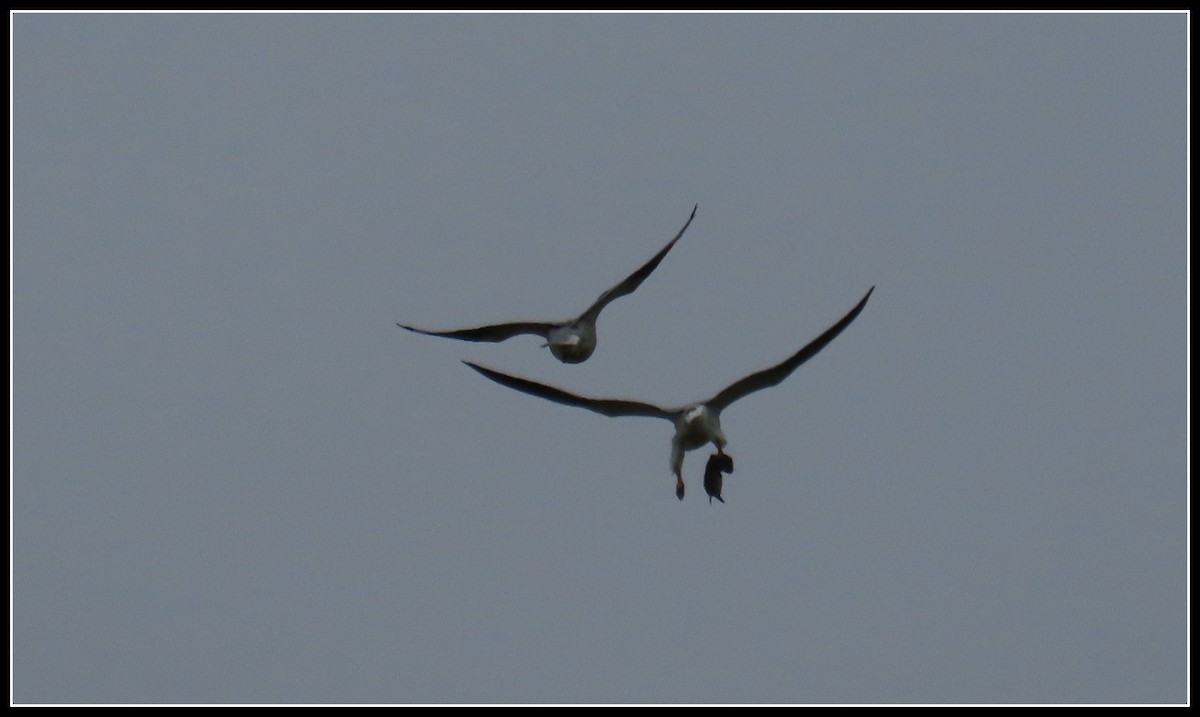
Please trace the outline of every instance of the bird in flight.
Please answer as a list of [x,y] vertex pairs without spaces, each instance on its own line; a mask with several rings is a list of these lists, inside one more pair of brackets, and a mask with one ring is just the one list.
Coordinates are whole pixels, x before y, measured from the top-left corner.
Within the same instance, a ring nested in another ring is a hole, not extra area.
[[619,283],[606,291],[585,311],[575,318],[559,322],[518,322],[489,325],[474,328],[440,331],[432,331],[398,323],[399,327],[418,333],[475,342],[501,342],[517,335],[532,334],[544,338],[552,354],[562,362],[574,364],[583,362],[591,356],[597,346],[596,321],[601,311],[613,300],[634,292],[655,269],[688,228],[698,208],[697,204],[687,221],[671,241],[646,263]]
[[[835,324],[783,362],[740,379],[706,400],[677,408],[664,408],[644,402],[619,399],[601,399],[579,396],[555,387],[502,373],[468,361],[463,362],[486,377],[504,386],[566,405],[581,407],[608,416],[645,416],[665,419],[674,423],[670,464],[676,478],[676,495],[681,501],[686,490],[681,472],[685,451],[697,449],[710,442],[716,446],[719,455],[723,455],[727,440],[720,423],[720,412],[737,400],[753,392],[779,384],[799,366],[817,354],[846,328],[862,311],[875,287],[873,285],[855,307]],[[732,472],[732,460],[728,472]]]

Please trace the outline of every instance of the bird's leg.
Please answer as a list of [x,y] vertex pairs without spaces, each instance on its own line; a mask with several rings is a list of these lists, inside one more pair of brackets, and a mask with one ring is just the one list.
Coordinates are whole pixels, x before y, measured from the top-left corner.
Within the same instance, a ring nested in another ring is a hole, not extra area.
[[676,487],[676,495],[679,500],[683,500],[685,493],[685,485],[681,475],[681,471],[677,470],[675,474],[677,480]]

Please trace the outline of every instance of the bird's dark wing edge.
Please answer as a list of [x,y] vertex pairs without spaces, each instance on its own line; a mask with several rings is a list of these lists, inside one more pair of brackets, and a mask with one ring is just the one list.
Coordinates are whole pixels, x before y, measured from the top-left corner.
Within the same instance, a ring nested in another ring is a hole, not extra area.
[[500,342],[517,335],[526,334],[532,334],[547,338],[550,332],[557,324],[541,322],[514,322],[509,323],[483,326],[474,328],[440,331],[427,330],[397,323],[397,326],[416,333],[475,342]]
[[468,361],[462,362],[487,378],[504,386],[552,401],[572,406],[584,408],[610,417],[623,416],[643,416],[656,417],[673,420],[673,412],[647,403],[617,399],[595,399],[576,395],[555,387],[539,383],[526,379],[509,375]]
[[618,284],[604,292],[581,316],[590,320],[594,323],[601,310],[609,303],[615,299],[629,294],[636,290],[650,274],[654,271],[674,245],[679,240],[690,225],[698,209],[697,204],[686,222],[676,235],[652,258]]
[[777,365],[750,375],[734,383],[720,392],[707,403],[719,411],[738,399],[755,391],[779,384],[799,366],[818,353],[844,330],[862,311],[875,288],[873,285],[852,310],[835,324],[792,356]]

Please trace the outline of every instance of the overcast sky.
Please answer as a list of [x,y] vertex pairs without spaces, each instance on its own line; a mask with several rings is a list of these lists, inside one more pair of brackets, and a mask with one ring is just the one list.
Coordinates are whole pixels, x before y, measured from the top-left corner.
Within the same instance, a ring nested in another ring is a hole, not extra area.
[[[1187,700],[1187,15],[1177,14],[526,15],[18,14],[12,17],[13,93],[13,700],[22,703],[1181,703]],[[739,401],[722,416],[737,471],[724,480],[725,505],[706,501],[700,482],[709,447],[686,456],[687,499],[675,500],[666,421],[606,417],[502,388],[463,366],[463,358],[580,393],[682,406],[787,357],[845,314],[872,285],[878,287],[858,320],[782,384]],[[481,345],[403,332],[395,321],[436,328],[571,317],[664,246],[699,203],[693,224],[642,287],[600,315],[598,351],[583,365],[559,364],[534,336]]]

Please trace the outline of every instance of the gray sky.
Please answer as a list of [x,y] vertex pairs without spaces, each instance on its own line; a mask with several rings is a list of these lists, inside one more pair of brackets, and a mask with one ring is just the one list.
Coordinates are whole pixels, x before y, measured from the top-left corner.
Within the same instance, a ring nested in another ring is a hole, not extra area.
[[[428,703],[1182,703],[1187,696],[1186,15],[17,15],[13,19],[13,699],[17,702]],[[707,448],[687,454],[688,499],[676,501],[665,421],[598,416],[499,387],[460,364],[464,358],[581,393],[682,405],[783,359],[845,314],[872,284],[878,287],[858,321],[781,385],[739,401],[722,416],[737,471],[725,479],[725,505],[707,503],[700,485]],[[699,203],[696,221],[644,285],[601,315],[599,348],[587,364],[561,365],[531,336],[490,346],[408,334],[395,321],[436,328],[571,317],[661,248]]]

